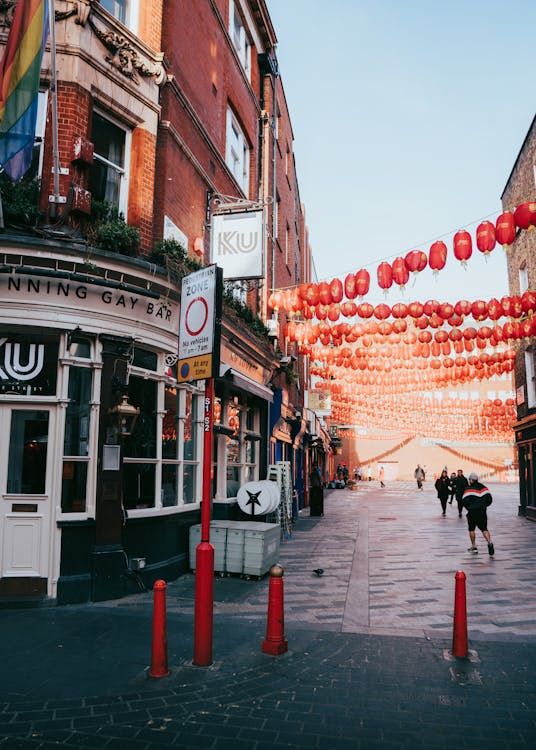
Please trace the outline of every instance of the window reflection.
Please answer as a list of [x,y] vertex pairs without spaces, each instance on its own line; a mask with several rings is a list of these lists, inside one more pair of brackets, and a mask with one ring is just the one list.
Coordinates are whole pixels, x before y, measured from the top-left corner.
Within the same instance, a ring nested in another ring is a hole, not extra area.
[[64,461],[62,473],[62,487],[61,508],[63,513],[84,512],[86,508],[87,464],[86,462]]
[[8,493],[25,494],[44,494],[46,486],[46,468],[49,422],[49,411],[40,411],[12,410],[11,415],[10,442],[8,469],[7,488]]
[[73,456],[86,456],[88,452],[91,387],[92,373],[90,369],[84,368],[71,367],[69,373],[68,397],[69,401],[66,411],[66,419],[64,441],[64,455]]

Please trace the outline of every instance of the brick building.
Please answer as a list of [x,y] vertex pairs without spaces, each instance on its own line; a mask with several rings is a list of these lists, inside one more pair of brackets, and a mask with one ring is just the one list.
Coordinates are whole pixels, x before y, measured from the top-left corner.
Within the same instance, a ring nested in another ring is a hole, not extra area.
[[[536,376],[535,345],[534,338],[522,340],[518,346],[514,372],[517,409],[517,422],[514,426],[516,447],[519,461],[520,493],[519,513],[536,521]],[[513,210],[520,204],[534,200],[536,193],[536,119],[534,119],[529,129],[513,167],[501,197],[504,210]],[[536,239],[534,231],[518,231],[515,241],[507,252],[507,265],[510,295],[519,295],[527,290],[536,288]]]
[[[255,279],[232,278],[222,323],[221,365],[216,382],[213,500],[216,517],[241,517],[236,501],[237,488],[247,480],[264,478],[270,462],[291,460],[295,476],[303,474],[306,428],[302,407],[303,363],[295,361],[300,387],[283,357],[294,355],[254,326],[256,315],[266,320],[266,301],[272,286],[307,281],[309,248],[292,155],[292,131],[275,55],[276,39],[264,0],[212,0],[165,2],[161,0],[55,0],[58,152],[53,154],[53,107],[50,44],[43,58],[33,165],[20,186],[1,181],[5,226],[0,235],[0,434],[9,437],[0,443],[0,597],[47,597],[65,602],[114,598],[189,569],[188,531],[199,519],[202,478],[202,383],[180,383],[176,367],[180,277],[195,263],[210,264],[212,216],[247,209],[262,211],[264,235],[262,275]],[[0,44],[5,44],[16,4],[7,0],[0,9]],[[152,251],[163,238],[185,248],[178,261]],[[56,155],[61,172],[51,174]]]

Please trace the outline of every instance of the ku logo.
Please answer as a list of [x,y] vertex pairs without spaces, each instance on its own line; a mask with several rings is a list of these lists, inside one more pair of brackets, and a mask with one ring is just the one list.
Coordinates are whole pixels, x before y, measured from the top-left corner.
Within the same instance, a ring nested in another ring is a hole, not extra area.
[[44,344],[27,344],[27,355],[24,362],[21,362],[21,344],[8,342],[7,338],[0,338],[0,379],[5,380],[11,379],[21,381],[33,380],[41,371],[43,367],[44,355]]
[[247,254],[252,252],[256,249],[258,240],[258,232],[240,233],[236,231],[221,232],[218,236],[218,248],[217,252],[219,256],[231,254]]

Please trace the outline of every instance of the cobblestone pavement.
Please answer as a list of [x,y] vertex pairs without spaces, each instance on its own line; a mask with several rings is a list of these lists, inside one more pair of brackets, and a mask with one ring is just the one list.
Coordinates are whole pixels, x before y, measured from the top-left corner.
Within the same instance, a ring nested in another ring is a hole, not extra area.
[[[293,527],[292,538],[281,543],[281,561],[285,569],[285,631],[290,650],[278,658],[261,654],[261,643],[265,634],[268,580],[215,577],[213,664],[207,668],[192,667],[194,575],[188,574],[167,586],[167,615],[170,676],[153,681],[145,676],[150,657],[152,596],[150,592],[115,602],[39,609],[0,610],[0,634],[3,652],[0,664],[0,748],[93,748],[154,750],[165,747],[249,750],[308,747],[325,750],[383,748],[488,748],[505,750],[533,747],[536,740],[536,554],[536,525],[517,516],[518,485],[490,485],[494,498],[488,517],[497,553],[490,559],[482,539],[476,556],[466,552],[469,542],[465,519],[459,520],[454,502],[443,519],[430,482],[421,493],[411,482],[394,482],[381,490],[377,482],[361,483],[357,489],[326,492],[325,517],[312,519],[304,512]],[[469,650],[467,659],[451,657],[454,575],[459,569],[466,573]],[[316,567],[325,570],[321,578],[312,573]]]

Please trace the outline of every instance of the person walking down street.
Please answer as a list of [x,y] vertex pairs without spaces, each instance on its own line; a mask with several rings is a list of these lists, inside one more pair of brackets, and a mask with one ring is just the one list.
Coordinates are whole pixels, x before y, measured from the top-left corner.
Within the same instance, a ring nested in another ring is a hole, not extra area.
[[378,473],[378,478],[380,482],[380,485],[382,488],[385,487],[384,478],[385,480],[385,471],[383,466],[381,466]]
[[455,495],[457,503],[458,508],[458,512],[459,518],[462,518],[463,504],[463,494],[465,490],[468,486],[468,481],[464,474],[462,469],[458,469],[457,474],[455,480]]
[[415,469],[414,476],[417,482],[417,486],[419,490],[423,490],[423,483],[425,476],[425,475],[424,471],[420,465],[419,463]]
[[370,465],[367,470],[367,476],[369,483],[372,479],[372,471]]
[[440,475],[435,482],[435,488],[442,507],[442,516],[445,517],[446,515],[446,511],[447,501],[449,496],[450,490],[450,479],[447,470],[443,469]]
[[467,515],[468,527],[471,545],[467,550],[477,554],[478,550],[476,543],[476,528],[478,527],[482,533],[488,545],[488,551],[490,556],[494,556],[494,547],[488,527],[487,522],[487,508],[492,502],[492,496],[488,488],[483,484],[478,481],[478,475],[473,472],[468,476],[468,485],[463,494],[463,504],[467,511]]
[[450,476],[450,487],[449,504],[452,504],[455,496],[456,486],[456,473],[452,472]]

